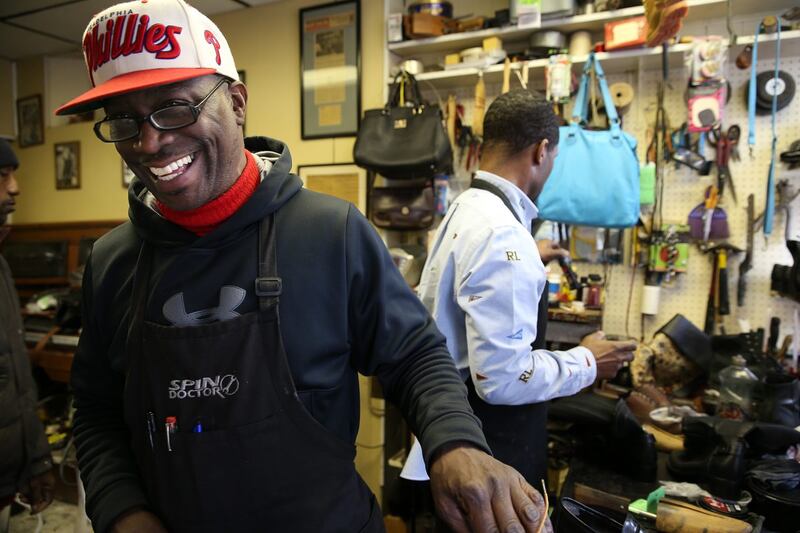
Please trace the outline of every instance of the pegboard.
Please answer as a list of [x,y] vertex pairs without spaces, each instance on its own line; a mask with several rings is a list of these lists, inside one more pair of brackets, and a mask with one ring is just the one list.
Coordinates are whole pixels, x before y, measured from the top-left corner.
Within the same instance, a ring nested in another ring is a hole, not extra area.
[[[603,327],[606,333],[648,339],[677,313],[681,313],[702,329],[704,323],[712,270],[712,258],[691,245],[687,272],[676,277],[673,282],[662,287],[658,315],[641,319],[641,296],[644,279],[643,271],[634,271],[629,265],[629,237],[626,232],[625,263],[614,266],[575,264],[580,276],[595,272],[606,275],[607,288]],[[731,84],[732,94],[725,111],[724,126],[739,124],[743,130],[739,150],[742,159],[729,163],[738,199],[737,205],[727,190],[720,206],[726,211],[731,232],[730,243],[746,249],[747,196],[754,193],[757,216],[764,208],[771,139],[770,116],[758,115],[756,119],[756,146],[752,158],[748,153],[747,140],[748,130],[746,96],[750,70],[738,70],[733,63],[742,46],[729,49],[726,76]],[[740,320],[746,320],[752,328],[768,328],[771,316],[781,317],[781,337],[791,332],[793,315],[800,305],[790,300],[770,293],[770,276],[774,264],[791,265],[792,260],[784,241],[785,214],[777,209],[772,234],[767,242],[761,232],[755,234],[752,269],[747,273],[747,290],[744,307],[737,307],[736,296],[739,264],[744,254],[729,257],[728,267],[731,314],[724,318],[725,331],[732,333],[740,331]],[[638,138],[640,162],[644,160],[646,130],[654,123],[656,106],[656,89],[661,78],[660,70],[640,70],[608,74],[609,84],[619,81],[630,83],[636,91],[636,98],[624,116],[624,129]],[[686,167],[675,168],[671,163],[664,172],[663,222],[685,223],[690,210],[703,201],[705,189],[716,180],[715,170],[705,178]],[[688,77],[688,70],[671,68],[666,94],[665,107],[671,128],[679,127],[686,119],[685,93]],[[791,142],[800,138],[800,95],[777,114],[778,152],[786,150]],[[467,124],[471,123],[474,85],[436,91],[423,81],[421,85],[424,96],[430,101],[446,101],[448,94],[455,94],[459,103],[464,106]],[[782,43],[781,68],[800,82],[800,47],[796,39]],[[727,36],[724,20],[709,20],[687,25],[683,33],[702,35],[716,34]],[[759,71],[773,69],[775,42],[759,43]],[[750,35],[765,13],[735,20],[733,28],[740,35]],[[776,180],[788,179],[793,186],[800,187],[800,169],[789,171],[787,165],[777,162]],[[456,195],[468,185],[470,175],[461,169],[451,179],[451,194]],[[500,84],[486,84],[487,106],[500,92]],[[533,88],[541,89],[545,85],[540,69],[530,81]],[[708,143],[704,154],[707,159],[714,160],[714,148]],[[520,86],[512,74],[511,88]]]

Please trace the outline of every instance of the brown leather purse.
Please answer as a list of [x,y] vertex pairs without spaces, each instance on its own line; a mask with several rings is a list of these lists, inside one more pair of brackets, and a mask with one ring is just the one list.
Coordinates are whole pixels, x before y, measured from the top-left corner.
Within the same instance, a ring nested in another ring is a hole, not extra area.
[[393,230],[423,230],[428,228],[434,223],[435,203],[432,182],[426,181],[423,185],[372,187],[369,192],[369,203],[372,222],[379,228]]

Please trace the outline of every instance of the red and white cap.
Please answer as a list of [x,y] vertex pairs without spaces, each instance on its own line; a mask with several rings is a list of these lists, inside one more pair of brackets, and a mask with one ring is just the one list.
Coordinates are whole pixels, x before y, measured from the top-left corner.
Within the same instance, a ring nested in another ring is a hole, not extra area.
[[223,34],[211,20],[183,0],[135,0],[114,5],[94,16],[83,34],[83,51],[93,88],[58,108],[55,114],[62,115],[80,113],[101,107],[104,100],[110,97],[147,88],[164,85],[216,73],[235,80],[239,79],[231,51]]

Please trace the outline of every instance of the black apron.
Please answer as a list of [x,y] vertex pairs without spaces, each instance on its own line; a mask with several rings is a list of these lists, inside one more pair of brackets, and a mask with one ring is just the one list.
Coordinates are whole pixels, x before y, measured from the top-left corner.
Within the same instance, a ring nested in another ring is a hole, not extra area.
[[[266,218],[259,227],[259,278],[254,282],[260,309],[232,319],[194,327],[172,327],[144,321],[153,250],[146,242],[139,257],[133,291],[133,315],[128,344],[128,371],[124,394],[126,423],[130,429],[132,446],[150,507],[172,531],[213,532],[226,531],[329,532],[384,531],[382,515],[375,499],[354,468],[355,447],[330,433],[309,414],[296,393],[280,334],[278,302],[281,289],[275,258],[275,215]],[[177,417],[177,431],[168,435],[165,427],[166,417]],[[156,431],[148,429],[153,419]]]
[[[478,396],[471,378],[466,383],[468,390],[468,398],[473,410],[482,422],[484,434],[495,458],[513,467],[522,474],[529,483],[535,487],[540,486],[540,480],[546,479],[547,463],[547,402],[521,405],[495,405],[487,403]],[[545,348],[548,305],[548,285],[545,281],[544,291],[540,296],[537,319],[537,335],[532,345],[533,349]],[[497,186],[484,180],[474,179],[470,187],[487,191],[499,197],[515,217],[519,219],[509,200]]]

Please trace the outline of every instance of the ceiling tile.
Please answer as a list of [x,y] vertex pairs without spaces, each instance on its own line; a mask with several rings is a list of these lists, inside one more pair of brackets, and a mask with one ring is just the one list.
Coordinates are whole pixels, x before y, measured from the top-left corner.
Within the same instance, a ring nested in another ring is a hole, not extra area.
[[61,53],[76,49],[73,45],[54,39],[39,35],[35,33],[23,30],[6,24],[0,23],[0,56],[13,60],[31,56]]
[[188,0],[188,3],[196,8],[200,11],[208,16],[211,16],[240,9],[244,9],[243,5],[232,0]]
[[[55,5],[60,3],[64,3],[65,0],[5,0],[0,3],[0,18],[5,17],[19,13],[30,11]],[[81,1],[77,3],[82,3],[82,0]]]
[[14,23],[58,36],[73,41],[78,45],[81,41],[85,28],[93,16],[113,4],[113,0],[85,0],[78,3],[57,7],[30,15],[13,19]]

